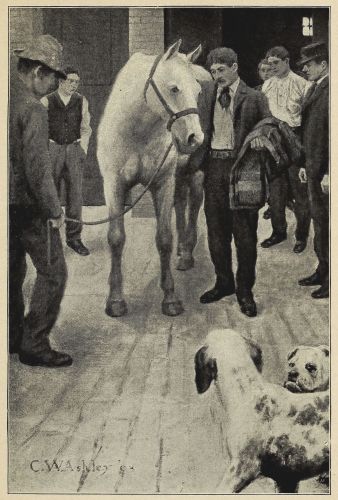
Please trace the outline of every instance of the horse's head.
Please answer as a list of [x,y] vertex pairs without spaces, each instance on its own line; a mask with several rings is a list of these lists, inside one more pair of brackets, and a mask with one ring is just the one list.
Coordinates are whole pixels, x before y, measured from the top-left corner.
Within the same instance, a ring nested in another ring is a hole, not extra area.
[[197,101],[201,88],[192,69],[192,64],[197,58],[202,50],[200,46],[195,50],[189,54],[183,57],[178,51],[181,43],[181,39],[168,49],[158,62],[153,76],[153,80],[147,90],[147,103],[151,109],[169,123],[169,128],[171,131],[174,143],[179,152],[189,154],[196,150],[203,143],[204,135],[201,129],[199,118],[197,111]]

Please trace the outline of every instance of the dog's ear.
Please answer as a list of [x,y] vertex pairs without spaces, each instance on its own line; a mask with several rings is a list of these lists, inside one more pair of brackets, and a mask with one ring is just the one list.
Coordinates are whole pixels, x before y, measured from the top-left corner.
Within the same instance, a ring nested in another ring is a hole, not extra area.
[[207,348],[208,347],[204,346],[198,350],[195,355],[195,382],[197,390],[199,394],[206,392],[210,385],[212,380],[216,380],[217,376],[217,368],[216,359],[208,358],[207,353]]
[[263,364],[263,360],[262,351],[259,345],[250,339],[245,338],[245,340],[248,346],[250,356],[255,365],[257,369],[260,373],[262,372]]
[[329,347],[325,345],[322,345],[318,346],[319,348],[320,349],[324,352],[325,356],[329,356],[330,352]]
[[296,349],[295,349],[292,351],[288,353],[287,358],[288,361],[297,353],[298,349],[297,347]]

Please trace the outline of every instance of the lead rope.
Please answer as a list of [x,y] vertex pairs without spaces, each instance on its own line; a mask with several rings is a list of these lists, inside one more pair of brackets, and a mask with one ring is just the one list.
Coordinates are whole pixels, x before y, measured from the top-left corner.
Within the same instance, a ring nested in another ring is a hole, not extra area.
[[[150,187],[153,181],[165,162],[173,145],[172,141],[168,147],[160,163],[154,172],[144,189],[132,204],[126,208],[120,213],[112,217],[101,219],[94,221],[84,221],[76,219],[65,217],[65,221],[72,222],[80,223],[83,225],[98,225],[110,222],[122,216],[134,208]],[[51,264],[51,229],[52,227],[50,218],[47,221],[47,263],[49,267]]]

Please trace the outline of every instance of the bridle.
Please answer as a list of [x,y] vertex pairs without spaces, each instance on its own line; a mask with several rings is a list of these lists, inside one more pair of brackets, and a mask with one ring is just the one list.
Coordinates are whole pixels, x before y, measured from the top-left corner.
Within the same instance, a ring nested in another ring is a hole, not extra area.
[[162,57],[162,55],[158,55],[155,60],[152,67],[144,88],[144,98],[147,103],[147,96],[146,98],[147,91],[150,85],[151,85],[161,103],[169,115],[169,120],[167,124],[167,128],[170,132],[172,126],[175,121],[181,117],[191,114],[199,114],[198,109],[196,108],[188,108],[184,110],[180,111],[174,112],[161,93],[155,82],[153,78],[158,64]]

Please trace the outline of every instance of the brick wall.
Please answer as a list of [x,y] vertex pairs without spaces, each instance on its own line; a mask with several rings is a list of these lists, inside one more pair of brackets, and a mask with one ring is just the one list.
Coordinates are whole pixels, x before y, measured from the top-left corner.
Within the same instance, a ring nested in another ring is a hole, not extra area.
[[11,50],[21,47],[31,40],[33,36],[42,34],[43,30],[43,21],[42,10],[35,8],[10,8],[10,44]]
[[157,54],[164,51],[164,16],[162,8],[129,8],[129,54],[131,55],[136,52],[142,52],[146,54]]

